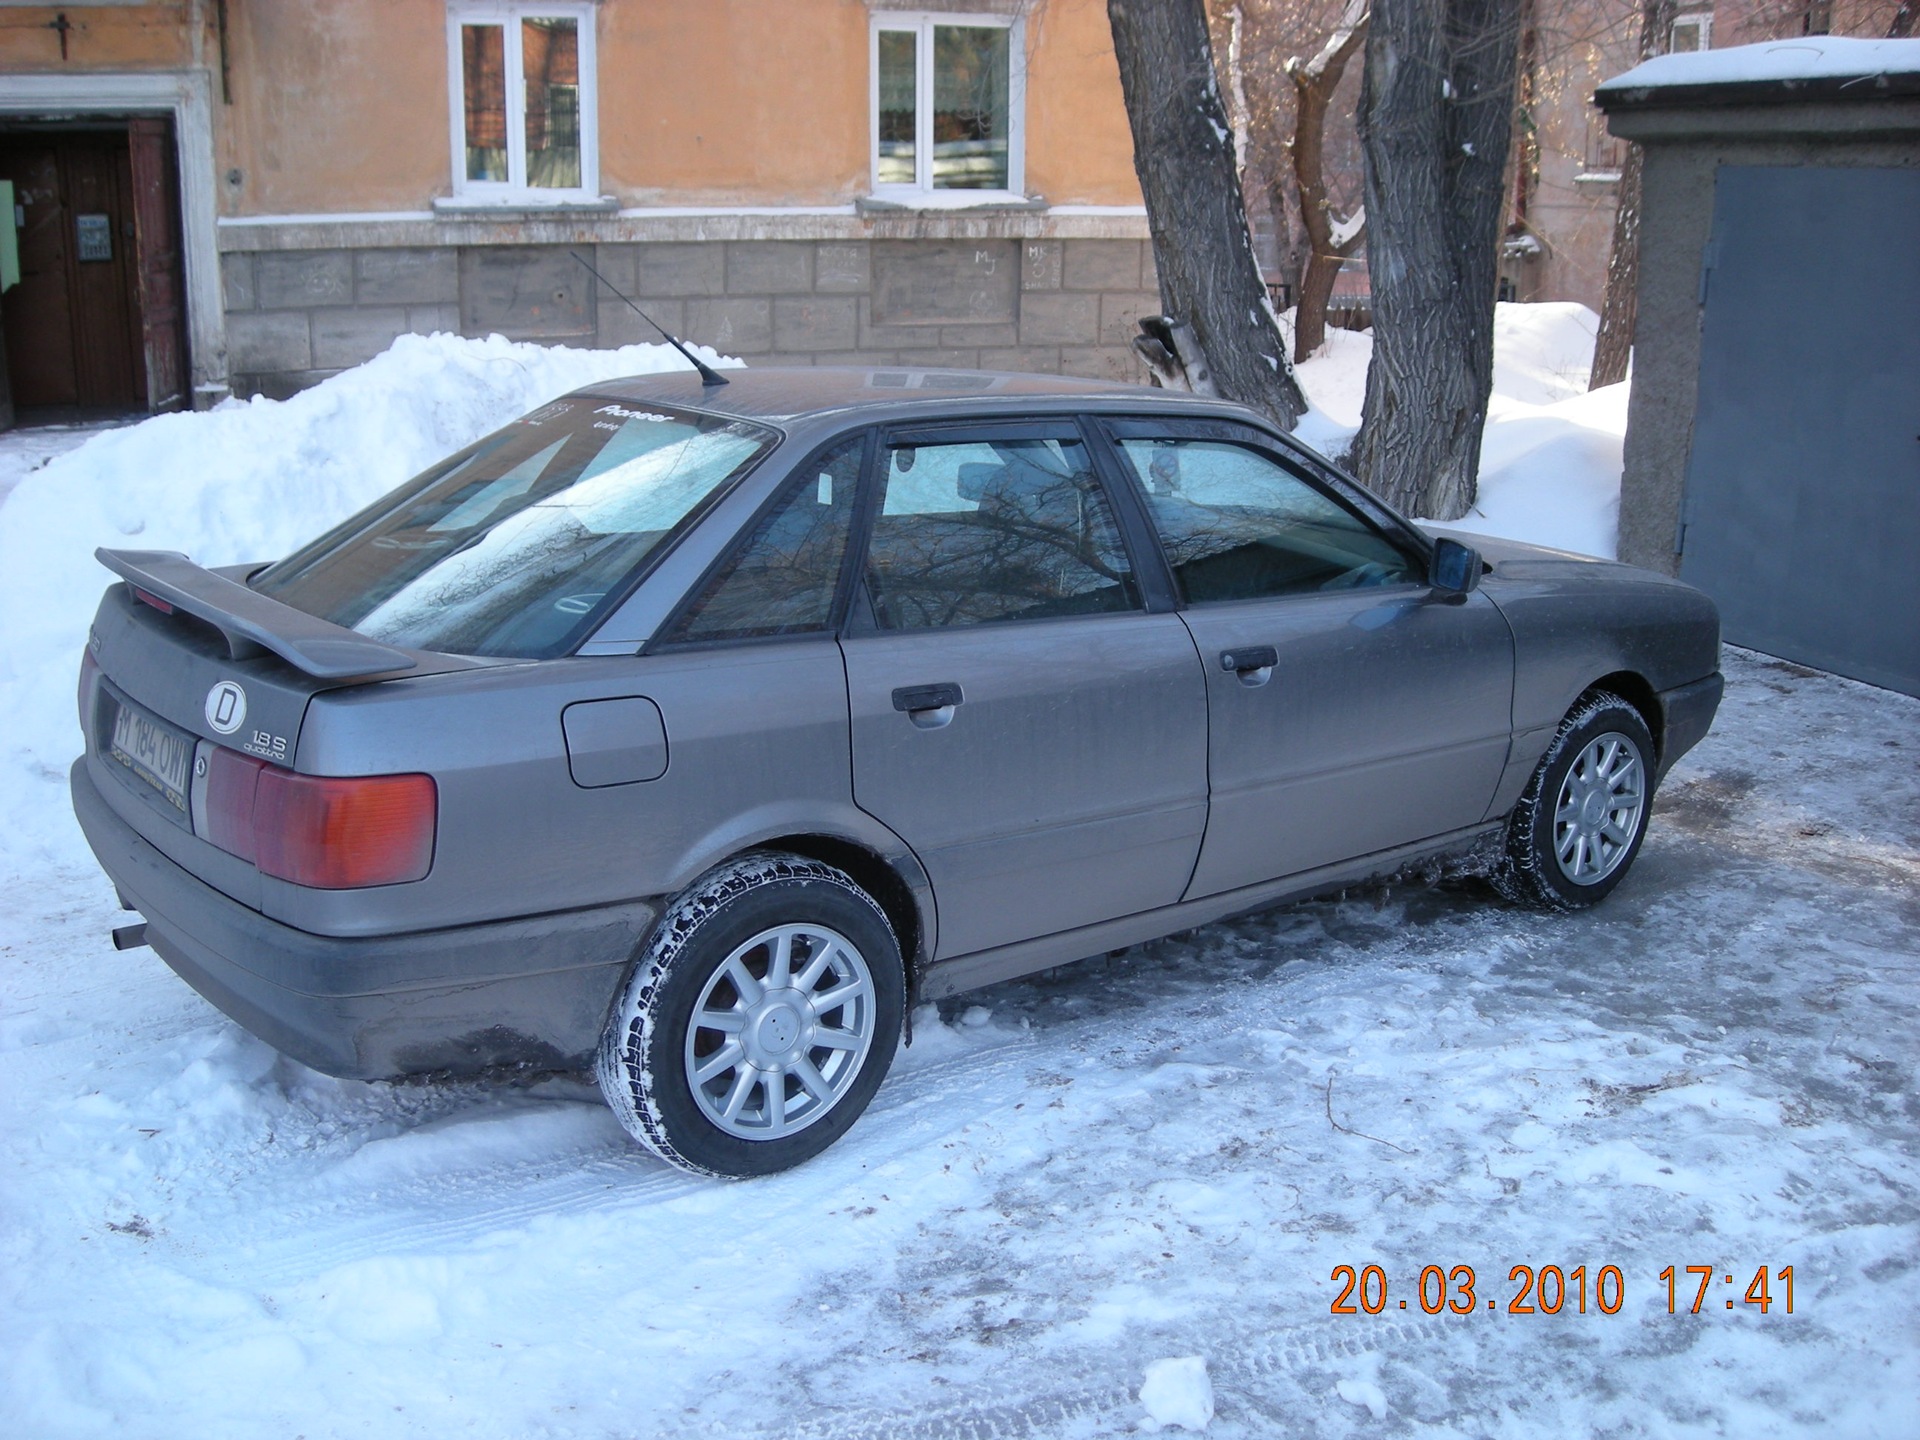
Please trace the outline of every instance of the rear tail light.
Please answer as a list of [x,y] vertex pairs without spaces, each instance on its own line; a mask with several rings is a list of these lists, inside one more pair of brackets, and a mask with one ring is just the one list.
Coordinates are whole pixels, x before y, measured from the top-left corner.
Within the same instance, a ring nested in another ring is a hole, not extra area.
[[205,838],[226,851],[248,861],[256,860],[255,833],[256,793],[259,777],[267,767],[264,762],[224,748],[211,747],[208,752],[205,800]]
[[386,885],[422,879],[432,866],[438,795],[432,777],[420,774],[347,778],[315,777],[268,766],[261,772],[256,789],[253,830],[256,866],[264,873],[313,888],[338,889]]
[[224,850],[254,863],[262,873],[312,888],[339,889],[388,885],[422,879],[431,868],[437,819],[437,790],[431,777],[421,774],[344,778],[311,776],[276,767],[221,747],[210,755],[205,806],[206,838]]

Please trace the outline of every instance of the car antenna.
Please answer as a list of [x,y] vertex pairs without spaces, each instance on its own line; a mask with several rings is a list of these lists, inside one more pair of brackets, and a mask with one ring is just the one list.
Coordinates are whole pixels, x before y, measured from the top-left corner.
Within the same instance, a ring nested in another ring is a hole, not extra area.
[[698,358],[677,338],[662,328],[633,301],[603,276],[580,253],[570,250],[569,254],[603,285],[657,331],[665,341],[673,346],[699,373],[705,387],[729,384],[727,379]]

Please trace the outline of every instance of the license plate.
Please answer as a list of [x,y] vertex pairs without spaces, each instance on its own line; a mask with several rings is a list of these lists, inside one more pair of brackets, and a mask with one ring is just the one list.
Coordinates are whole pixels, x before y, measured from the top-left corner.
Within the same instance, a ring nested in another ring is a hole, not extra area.
[[187,780],[194,744],[193,739],[124,701],[119,701],[109,753],[154,790],[183,816],[188,813]]

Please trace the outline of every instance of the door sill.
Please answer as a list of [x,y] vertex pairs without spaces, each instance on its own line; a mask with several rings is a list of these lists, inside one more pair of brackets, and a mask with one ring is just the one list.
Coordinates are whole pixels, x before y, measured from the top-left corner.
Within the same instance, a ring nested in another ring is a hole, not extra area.
[[1503,818],[1293,875],[1051,935],[936,962],[927,969],[918,990],[921,1000],[936,1000],[1099,954],[1392,874],[1419,862],[1471,854],[1505,830]]

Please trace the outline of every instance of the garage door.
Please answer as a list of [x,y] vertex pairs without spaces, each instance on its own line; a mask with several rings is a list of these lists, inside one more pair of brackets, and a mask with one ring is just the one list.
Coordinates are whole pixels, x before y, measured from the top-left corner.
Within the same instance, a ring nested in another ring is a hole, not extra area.
[[1683,515],[1681,576],[1716,598],[1728,641],[1902,691],[1920,695],[1920,240],[1920,172],[1888,169],[1722,166],[1717,175],[1713,231],[1703,277],[1706,298],[1698,409]]

